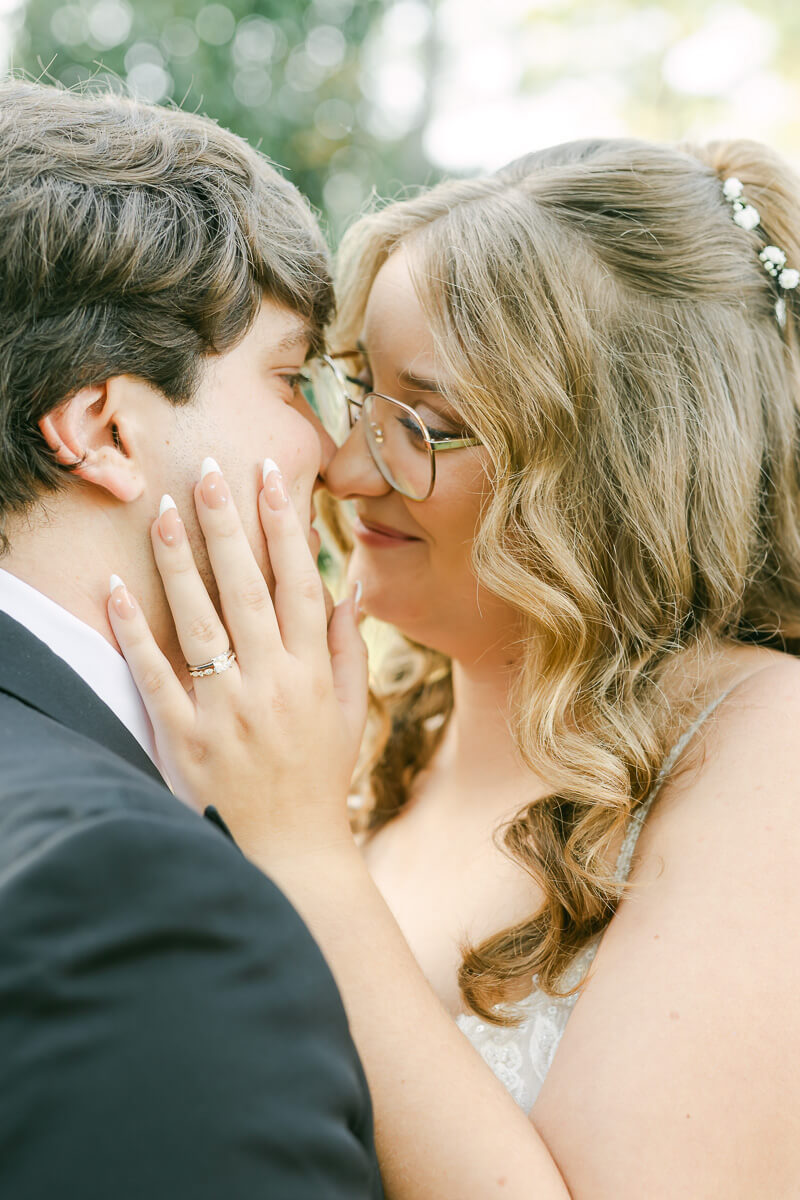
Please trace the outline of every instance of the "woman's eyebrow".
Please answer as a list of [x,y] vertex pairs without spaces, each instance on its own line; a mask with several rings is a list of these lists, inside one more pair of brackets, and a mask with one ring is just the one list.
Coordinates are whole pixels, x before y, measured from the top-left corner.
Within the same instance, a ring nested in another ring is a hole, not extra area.
[[[418,375],[406,368],[400,371],[398,375],[399,382],[408,390],[428,392],[444,396],[442,384],[434,379]],[[367,349],[363,341],[359,338],[355,346],[363,354],[365,359],[369,361]]]
[[402,385],[410,390],[422,391],[443,394],[442,384],[434,379],[419,376],[406,368],[399,373],[398,378]]

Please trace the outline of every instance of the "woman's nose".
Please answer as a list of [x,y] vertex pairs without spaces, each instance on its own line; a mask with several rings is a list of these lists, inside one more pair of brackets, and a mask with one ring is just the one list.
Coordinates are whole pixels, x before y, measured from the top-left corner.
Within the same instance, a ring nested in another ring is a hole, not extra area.
[[358,496],[378,496],[387,493],[391,488],[379,471],[369,450],[363,428],[359,422],[351,431],[345,442],[338,448],[334,447],[334,451],[327,461],[323,458],[321,474],[328,491],[338,499],[349,499]]

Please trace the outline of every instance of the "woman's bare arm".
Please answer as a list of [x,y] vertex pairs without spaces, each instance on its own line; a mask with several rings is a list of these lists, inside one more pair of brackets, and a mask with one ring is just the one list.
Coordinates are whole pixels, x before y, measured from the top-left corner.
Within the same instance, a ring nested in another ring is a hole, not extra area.
[[744,680],[722,705],[685,771],[664,792],[641,834],[631,896],[623,902],[602,943],[591,982],[577,1004],[532,1115],[576,1198],[596,1200],[667,1200],[675,1197],[778,1198],[800,1195],[800,941],[796,919],[800,890],[800,761],[796,731],[800,722],[800,663],[775,657],[777,664]]

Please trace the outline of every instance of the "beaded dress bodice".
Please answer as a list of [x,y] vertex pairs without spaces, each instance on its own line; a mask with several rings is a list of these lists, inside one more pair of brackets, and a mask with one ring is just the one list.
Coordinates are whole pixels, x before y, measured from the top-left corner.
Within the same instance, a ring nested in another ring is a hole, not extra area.
[[[565,997],[554,997],[539,990],[533,977],[534,989],[527,998],[513,1006],[513,1011],[522,1018],[519,1024],[510,1027],[491,1024],[472,1014],[461,1014],[456,1019],[457,1025],[473,1044],[519,1106],[526,1112],[530,1112],[552,1063],[573,1009],[581,993],[580,989]],[[728,689],[708,706],[684,733],[665,759],[654,785],[643,803],[630,820],[617,861],[616,878],[619,883],[627,882],[637,841],[645,820],[661,787],[691,738],[732,689]],[[569,965],[560,980],[560,990],[567,991],[585,980],[602,939],[601,934],[585,945]]]

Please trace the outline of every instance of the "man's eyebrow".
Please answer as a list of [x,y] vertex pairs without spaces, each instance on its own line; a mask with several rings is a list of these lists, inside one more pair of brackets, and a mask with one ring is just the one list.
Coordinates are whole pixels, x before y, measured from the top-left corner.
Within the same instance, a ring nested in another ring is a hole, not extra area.
[[312,332],[311,327],[307,322],[297,326],[289,332],[273,346],[275,352],[283,352],[291,349],[303,342],[312,341]]

